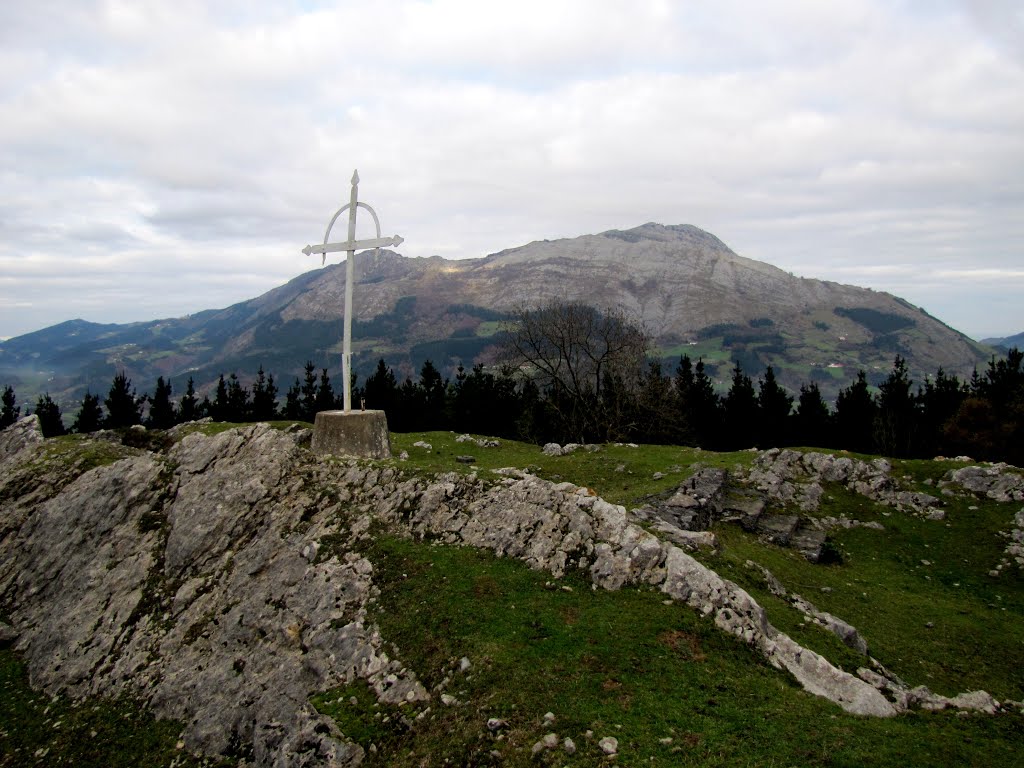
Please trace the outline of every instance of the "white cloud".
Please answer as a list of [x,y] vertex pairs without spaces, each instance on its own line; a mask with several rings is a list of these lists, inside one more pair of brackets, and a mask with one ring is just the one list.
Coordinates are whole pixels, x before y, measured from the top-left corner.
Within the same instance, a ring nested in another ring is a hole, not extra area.
[[[1011,2],[779,2],[552,2],[480,3],[461,0],[310,3],[40,2],[0,10],[0,265],[5,293],[32,297],[31,309],[0,303],[0,333],[11,336],[80,314],[102,322],[179,314],[248,298],[311,266],[297,249],[320,238],[329,216],[346,200],[351,169],[360,168],[362,196],[378,210],[386,234],[403,234],[405,255],[478,256],[535,239],[571,236],[654,221],[695,224],[716,233],[743,255],[811,276],[916,292],[929,311],[971,333],[991,330],[993,301],[1020,260],[1024,211],[1024,77],[1020,15]],[[1008,333],[1024,328],[1024,311],[1007,305],[998,318]],[[967,278],[963,269],[994,272],[994,282]]]

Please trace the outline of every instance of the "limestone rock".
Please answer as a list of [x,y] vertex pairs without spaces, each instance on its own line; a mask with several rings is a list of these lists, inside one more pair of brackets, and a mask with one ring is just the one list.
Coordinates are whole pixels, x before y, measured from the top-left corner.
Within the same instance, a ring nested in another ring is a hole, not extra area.
[[33,414],[21,418],[0,432],[0,462],[14,456],[26,448],[39,444],[44,440],[38,416]]
[[1008,471],[1009,467],[1004,464],[997,464],[986,467],[978,466],[968,466],[948,471],[940,485],[956,485],[974,494],[982,495],[999,502],[1024,501],[1024,475]]
[[[11,504],[3,506],[4,524],[17,523],[14,541],[5,542],[0,567],[0,589],[34,684],[49,692],[109,696],[132,693],[159,715],[183,720],[186,748],[212,755],[223,754],[232,743],[246,745],[257,765],[354,765],[363,752],[309,705],[310,694],[358,677],[366,678],[382,700],[428,700],[422,686],[382,651],[380,634],[364,623],[366,601],[373,593],[371,564],[351,553],[324,558],[314,543],[325,518],[303,498],[291,475],[299,458],[293,437],[263,425],[230,430],[210,438],[197,433],[186,437],[166,455],[142,454],[82,473],[22,520]],[[293,528],[303,517],[311,528],[300,534]]]

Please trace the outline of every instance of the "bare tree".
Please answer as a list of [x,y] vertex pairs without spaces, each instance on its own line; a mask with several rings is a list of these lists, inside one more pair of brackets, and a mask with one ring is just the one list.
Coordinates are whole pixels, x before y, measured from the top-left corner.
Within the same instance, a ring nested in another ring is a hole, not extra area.
[[629,405],[634,399],[643,377],[649,338],[643,328],[631,321],[621,309],[599,310],[583,303],[555,299],[533,309],[519,308],[507,325],[504,354],[507,361],[534,380],[546,395],[548,405],[563,437],[574,440],[611,440],[626,434],[635,415]]

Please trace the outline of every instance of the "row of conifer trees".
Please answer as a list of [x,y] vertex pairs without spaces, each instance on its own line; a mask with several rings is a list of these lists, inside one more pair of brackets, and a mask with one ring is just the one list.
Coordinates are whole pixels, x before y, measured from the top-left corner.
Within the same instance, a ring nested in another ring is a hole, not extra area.
[[[543,391],[505,367],[492,372],[478,364],[468,371],[460,366],[453,380],[446,380],[429,360],[421,368],[418,380],[399,381],[383,359],[363,386],[353,386],[353,406],[385,410],[391,430],[398,432],[452,430],[539,442],[609,440],[700,446],[716,450],[795,445],[842,449],[900,457],[968,454],[975,458],[1024,463],[1024,356],[1016,348],[965,382],[940,370],[916,388],[901,357],[897,357],[889,376],[873,391],[862,371],[830,409],[815,383],[802,386],[795,399],[779,385],[770,365],[755,384],[736,363],[727,393],[718,395],[702,361],[683,356],[671,377],[658,362],[651,362],[636,391],[604,394],[614,399],[615,422],[598,434],[566,434],[556,415],[565,411],[564,392]],[[184,395],[175,403],[170,383],[159,377],[152,395],[137,395],[125,373],[116,374],[102,406],[98,395],[86,393],[70,429],[77,433],[142,424],[156,430],[204,417],[227,422],[265,421],[279,418],[312,421],[316,412],[341,407],[327,372],[309,363],[279,403],[275,378],[260,368],[251,388],[243,386],[235,373],[220,377],[212,395],[198,399],[191,377]],[[48,394],[40,397],[35,408],[47,436],[65,432],[60,410]],[[0,429],[19,415],[12,387],[3,391]]]

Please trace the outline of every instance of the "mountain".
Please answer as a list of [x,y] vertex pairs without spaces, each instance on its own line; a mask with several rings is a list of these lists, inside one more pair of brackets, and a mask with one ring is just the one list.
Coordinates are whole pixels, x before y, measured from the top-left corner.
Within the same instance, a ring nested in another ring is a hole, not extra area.
[[994,347],[1008,350],[1014,348],[1024,348],[1024,332],[1010,336],[999,338],[992,338],[984,339],[981,343]]
[[[715,236],[690,225],[668,226],[651,223],[632,229],[529,244],[476,259],[406,258],[387,250],[357,255],[353,344],[355,370],[364,378],[382,356],[401,375],[413,375],[427,358],[449,373],[458,365],[490,360],[509,311],[554,297],[623,308],[649,329],[666,364],[673,366],[681,354],[703,358],[720,381],[726,381],[734,360],[755,378],[771,363],[781,383],[793,390],[814,379],[831,397],[863,368],[876,383],[887,374],[897,353],[906,359],[912,376],[919,381],[939,368],[965,377],[993,352],[898,297],[868,289],[794,276],[767,264],[739,256]],[[0,381],[13,383],[23,404],[44,389],[65,405],[77,402],[86,388],[103,394],[116,370],[124,369],[140,391],[151,390],[157,375],[171,379],[178,394],[192,375],[200,389],[233,370],[246,382],[262,364],[285,388],[309,360],[339,376],[345,270],[343,262],[308,272],[255,299],[181,318],[123,325],[98,325],[77,319],[0,343]]]

